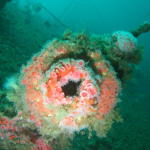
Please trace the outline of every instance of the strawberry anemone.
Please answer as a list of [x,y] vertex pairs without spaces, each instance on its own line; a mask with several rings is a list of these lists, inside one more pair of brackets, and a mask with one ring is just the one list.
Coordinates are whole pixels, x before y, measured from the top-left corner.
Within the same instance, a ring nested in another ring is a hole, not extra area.
[[38,55],[34,56],[31,62],[22,70],[21,83],[24,87],[24,99],[28,108],[29,108],[30,118],[40,129],[41,135],[46,135],[51,134],[52,138],[63,133],[72,133],[76,131],[79,131],[84,128],[87,128],[98,131],[100,135],[105,135],[107,129],[110,128],[114,118],[114,107],[117,101],[117,97],[119,92],[119,82],[116,78],[116,75],[109,63],[105,60],[100,51],[96,51],[84,50],[79,49],[76,44],[70,42],[62,41],[55,40],[55,41],[48,43]]
[[[50,145],[53,145],[53,141],[57,140],[58,143],[62,143],[62,139],[58,138],[63,137],[65,144],[69,137],[72,137],[74,132],[79,132],[83,129],[88,128],[90,135],[94,129],[98,136],[105,136],[107,132],[111,127],[113,121],[118,119],[117,111],[115,109],[115,105],[116,105],[120,88],[120,82],[116,79],[116,74],[108,61],[106,61],[100,50],[92,47],[92,43],[88,42],[90,48],[86,48],[88,45],[80,45],[81,42],[64,40],[55,40],[50,42],[44,47],[40,53],[36,54],[26,66],[22,68],[21,74],[18,79],[18,83],[14,86],[15,88],[8,93],[8,98],[16,103],[16,107],[18,114],[15,118],[11,119],[5,118],[0,116],[0,138],[2,138],[2,143],[7,143],[11,147],[15,146],[15,149],[31,150],[41,149],[50,150],[52,149]],[[22,142],[24,145],[22,148]],[[17,145],[20,148],[16,148]]]

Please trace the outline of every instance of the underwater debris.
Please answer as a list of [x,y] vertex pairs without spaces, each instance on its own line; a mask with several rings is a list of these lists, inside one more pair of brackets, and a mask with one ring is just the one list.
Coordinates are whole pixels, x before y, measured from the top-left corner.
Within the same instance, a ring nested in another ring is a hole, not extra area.
[[130,32],[124,31],[117,31],[113,33],[111,34],[113,35],[104,35],[97,40],[100,44],[101,50],[103,54],[108,59],[115,70],[117,74],[117,77],[124,83],[132,77],[132,74],[135,69],[135,66],[141,61],[142,57],[142,53],[143,47],[139,46],[137,38],[134,37]]
[[145,22],[145,23],[140,25],[136,30],[130,32],[135,36],[136,37],[137,37],[144,33],[149,32],[150,30],[150,23],[149,22]]
[[[84,47],[84,43],[83,40],[87,40],[86,36],[82,36],[79,34],[75,35],[76,39],[74,42],[66,40],[55,40],[50,42],[44,47],[39,55],[35,55],[30,63],[25,67],[23,69],[19,78],[18,88],[8,94],[8,98],[16,102],[16,106],[20,116],[16,116],[16,121],[20,124],[19,127],[24,127],[27,123],[27,127],[32,129],[31,126],[31,122],[33,125],[33,129],[37,128],[38,133],[42,136],[47,143],[58,137],[62,134],[68,137],[72,137],[74,132],[88,127],[91,130],[95,130],[99,136],[105,136],[112,123],[115,118],[115,112],[114,108],[116,104],[120,88],[120,84],[113,69],[105,59],[100,51],[91,48],[86,50],[78,48],[81,46]],[[30,134],[29,137],[25,140],[30,140]],[[89,40],[89,48],[91,44]],[[24,120],[23,124],[20,120]]]
[[48,9],[40,3],[35,3],[37,4],[32,5],[32,7],[36,13],[40,12],[42,9],[45,10],[46,13],[51,17],[60,25],[65,28],[69,28],[57,17]]
[[[141,50],[136,44],[132,52],[132,45],[130,48],[130,43],[135,41],[125,37],[133,37],[128,32],[123,40],[112,35],[97,36],[95,35],[88,35],[83,33],[75,34],[68,32],[62,37],[48,42],[38,54],[34,55],[31,61],[23,68],[18,76],[18,84],[11,90],[7,92],[7,98],[15,103],[18,114],[14,118],[9,119],[2,114],[0,117],[0,136],[2,143],[6,143],[15,149],[22,149],[22,144],[24,144],[24,150],[36,150],[40,148],[50,150],[56,146],[61,145],[59,149],[62,150],[68,145],[70,139],[74,138],[74,135],[84,130],[88,129],[88,137],[90,138],[94,130],[97,137],[105,137],[108,131],[111,127],[114,121],[122,121],[116,109],[116,105],[119,100],[119,96],[122,83],[120,80],[127,80],[126,76],[130,74],[135,68],[126,68],[132,64],[135,65],[141,60],[134,55],[138,56]],[[119,42],[123,42],[123,49],[125,41],[129,45],[122,50],[122,43],[120,46],[116,45],[116,40],[121,40]],[[129,53],[125,51],[131,51]],[[53,143],[57,143],[54,146]]]
[[113,37],[116,41],[115,43],[119,50],[123,51],[124,52],[129,52],[127,53],[134,51],[136,49],[137,45],[137,40],[130,32],[120,31],[116,31],[118,32],[114,32],[112,35],[112,39]]

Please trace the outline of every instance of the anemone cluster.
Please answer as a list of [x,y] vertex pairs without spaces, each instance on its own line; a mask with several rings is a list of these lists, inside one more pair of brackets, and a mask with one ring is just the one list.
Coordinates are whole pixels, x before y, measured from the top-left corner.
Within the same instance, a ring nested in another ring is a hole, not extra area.
[[[38,56],[33,57],[33,61],[30,63],[23,69],[21,83],[25,86],[24,90],[25,98],[34,122],[38,124],[39,126],[44,127],[44,130],[51,128],[51,123],[57,128],[57,132],[58,136],[61,132],[69,133],[73,133],[75,131],[79,131],[84,128],[89,128],[97,130],[97,128],[102,120],[104,121],[112,110],[116,103],[118,94],[120,87],[119,82],[116,78],[115,73],[107,61],[103,57],[101,53],[97,51],[88,51],[88,49],[85,51],[78,49],[76,44],[72,42],[55,40],[47,44],[47,45]],[[91,118],[95,118],[95,124],[90,124]],[[52,127],[51,131],[51,135],[53,132],[56,134],[55,130]],[[104,132],[100,134],[104,135]],[[50,124],[47,125],[48,121]]]
[[[38,54],[34,55],[27,65],[23,67],[19,75],[14,89],[9,91],[7,98],[15,102],[18,115],[14,118],[10,120],[2,116],[0,124],[5,124],[5,132],[9,129],[10,133],[8,134],[1,133],[0,136],[16,144],[29,143],[33,150],[40,147],[47,147],[43,150],[51,150],[50,146],[54,139],[59,139],[60,136],[71,138],[75,132],[79,132],[83,129],[88,129],[90,134],[94,130],[98,136],[102,137],[106,135],[113,122],[121,119],[116,110],[116,106],[121,88],[121,82],[119,76],[122,72],[117,71],[119,65],[116,65],[121,58],[120,57],[129,55],[127,53],[133,49],[137,48],[136,41],[130,34],[123,32],[116,32],[112,35],[107,37],[89,36],[83,33],[79,34],[73,34],[67,33],[59,39],[48,42]],[[123,61],[121,65],[126,65],[127,61]],[[127,58],[132,56],[132,51]],[[22,139],[21,142],[15,139]]]

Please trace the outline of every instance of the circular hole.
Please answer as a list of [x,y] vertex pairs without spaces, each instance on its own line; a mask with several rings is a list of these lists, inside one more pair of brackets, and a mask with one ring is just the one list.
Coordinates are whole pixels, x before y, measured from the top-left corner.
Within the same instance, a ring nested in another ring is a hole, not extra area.
[[78,96],[78,89],[80,85],[81,81],[75,82],[77,81],[70,80],[66,83],[68,84],[66,84],[61,87],[63,92],[64,92],[65,96]]

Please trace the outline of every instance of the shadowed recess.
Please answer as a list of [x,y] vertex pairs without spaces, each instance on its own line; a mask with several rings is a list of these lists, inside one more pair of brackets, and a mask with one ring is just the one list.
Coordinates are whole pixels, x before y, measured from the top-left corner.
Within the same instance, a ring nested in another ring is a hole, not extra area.
[[81,82],[81,81],[76,82],[72,80],[69,80],[67,84],[66,84],[61,87],[66,97],[67,96],[78,96],[78,88]]

